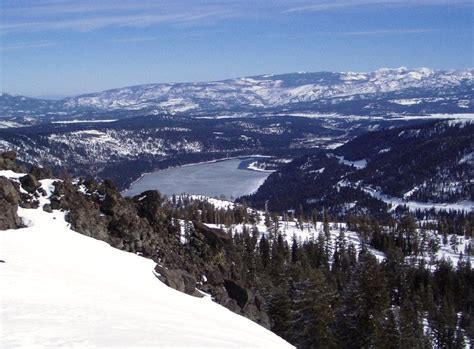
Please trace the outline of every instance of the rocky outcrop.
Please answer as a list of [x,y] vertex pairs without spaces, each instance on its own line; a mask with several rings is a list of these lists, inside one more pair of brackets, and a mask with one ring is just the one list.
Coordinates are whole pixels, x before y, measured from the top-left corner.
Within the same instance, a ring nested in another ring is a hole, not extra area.
[[147,219],[150,224],[154,225],[159,224],[166,220],[166,215],[163,211],[162,207],[163,199],[160,193],[156,190],[148,190],[137,196],[135,196],[133,200],[139,216]]
[[167,269],[159,265],[155,266],[155,275],[163,282],[167,285],[181,292],[198,297],[203,297],[202,293],[196,290],[196,281],[195,277],[185,271],[176,269],[172,270]]
[[20,201],[20,197],[19,193],[17,189],[11,181],[4,177],[0,177],[0,230],[12,229],[16,229],[21,227],[21,220],[18,216],[17,212]]
[[223,230],[209,227],[202,223],[197,221],[193,221],[193,223],[195,230],[202,234],[206,238],[206,243],[214,247],[221,245],[225,245],[226,243],[230,242],[231,238],[228,234],[226,234]]
[[16,157],[17,155],[15,151],[11,150],[0,154],[0,170],[11,170],[17,172],[25,172],[24,168],[16,163]]
[[37,166],[32,166],[29,172],[32,175],[37,179],[40,180],[49,178],[53,178],[53,176],[52,171],[48,168]]
[[227,293],[228,297],[234,301],[238,305],[240,314],[241,314],[249,318],[265,327],[270,328],[271,323],[269,318],[267,314],[263,308],[264,302],[263,297],[256,295],[248,289],[239,284],[233,280],[227,279],[224,282],[224,287]]
[[[174,251],[172,241],[166,241],[172,231],[175,245],[179,244],[179,239],[176,235],[176,230],[169,223],[169,218],[153,206],[153,201],[150,197],[139,204],[131,199],[123,198],[110,181],[99,183],[89,180],[80,184],[85,188],[85,192],[78,190],[78,186],[65,181],[56,186],[55,197],[51,199],[53,208],[57,206],[68,212],[66,219],[70,222],[73,229],[81,233],[107,242],[116,248],[135,253],[139,253],[147,257],[157,260],[167,260],[166,256],[171,255],[167,251]],[[57,203],[56,198],[60,198]]]
[[36,177],[31,174],[24,175],[26,176],[20,178],[20,182],[23,189],[26,191],[31,194],[35,193],[38,188],[40,188],[41,185],[36,178]]
[[225,280],[224,281],[224,286],[230,298],[234,299],[241,308],[244,308],[247,304],[250,298],[251,298],[250,293],[249,291],[232,280],[227,279]]
[[51,199],[51,205],[53,209],[60,209],[67,211],[66,220],[71,223],[73,229],[83,234],[103,241],[110,242],[109,234],[107,227],[110,220],[101,214],[99,204],[94,200],[83,193],[79,192],[77,187],[68,181],[55,182],[55,190]]

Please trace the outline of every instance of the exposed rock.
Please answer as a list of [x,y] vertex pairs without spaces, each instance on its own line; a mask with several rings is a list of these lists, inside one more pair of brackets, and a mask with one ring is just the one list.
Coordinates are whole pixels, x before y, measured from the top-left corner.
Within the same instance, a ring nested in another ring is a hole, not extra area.
[[54,177],[53,176],[52,171],[48,168],[41,167],[37,166],[32,166],[29,172],[32,175],[37,179],[40,180],[50,178]]
[[0,177],[0,197],[8,203],[12,205],[18,205],[20,201],[20,196],[17,190],[11,181],[4,177]]
[[110,179],[105,179],[103,183],[106,189],[111,189],[115,192],[118,192],[117,188],[114,182]]
[[16,161],[16,152],[12,150],[2,153],[0,156],[0,170],[11,170],[17,172],[25,172],[23,167],[17,164]]
[[249,291],[232,280],[227,279],[225,280],[224,281],[224,286],[230,298],[234,299],[241,308],[244,308],[247,303],[249,300]]
[[74,209],[69,211],[66,217],[67,221],[71,223],[73,229],[85,235],[101,240],[108,242],[109,238],[107,226],[108,221],[105,217],[101,217],[97,210],[89,210],[90,205],[86,205],[85,207],[78,207]]
[[51,207],[53,210],[57,210],[61,208],[61,199],[58,195],[54,195],[54,194],[50,196],[50,202]]
[[0,212],[2,213],[0,216],[0,230],[12,229],[16,229],[21,227],[21,219],[17,216],[18,204],[20,201],[20,196],[17,190],[13,184],[9,180],[4,177],[0,177]]
[[36,177],[31,174],[28,174],[23,177],[20,178],[20,182],[24,190],[25,190],[30,193],[34,193],[41,185],[36,178]]
[[45,204],[43,207],[43,211],[50,213],[52,212],[52,208],[50,204]]
[[160,193],[155,190],[149,190],[151,191],[146,191],[141,194],[134,197],[133,200],[140,216],[146,218],[151,224],[155,223],[165,220],[166,216],[161,209],[161,205],[163,200]]
[[248,303],[242,310],[242,314],[248,318],[256,322],[269,329],[271,328],[271,322],[270,318],[266,312],[262,309],[258,307],[255,303]]
[[108,229],[110,236],[118,237],[122,239],[124,245],[123,249],[132,252],[143,252],[143,241],[151,240],[155,233],[147,220],[139,216],[136,208],[130,200],[124,199],[111,183],[104,182],[105,192],[106,190],[105,198],[101,201],[100,206],[101,211],[106,215],[110,217],[110,221],[108,225]]
[[9,150],[11,151],[7,151],[3,153],[2,154],[2,158],[7,159],[12,161],[16,161],[16,157],[17,155],[15,151],[13,150]]
[[206,238],[206,242],[211,246],[215,247],[221,245],[223,245],[231,240],[231,237],[227,233],[220,229],[211,228],[202,223],[197,221],[193,221],[194,228]]
[[39,207],[39,201],[35,199],[34,198],[34,197],[22,194],[22,198],[20,203],[19,206],[23,208],[30,209],[35,209]]
[[155,266],[155,272],[158,274],[157,277],[168,286],[177,290],[193,296],[202,297],[202,294],[196,290],[196,280],[193,276],[186,272],[182,270],[173,270],[167,269],[159,265]]
[[107,227],[110,220],[101,214],[98,203],[82,193],[78,192],[76,187],[69,182],[65,181],[61,182],[56,182],[54,195],[51,196],[51,206],[54,210],[59,208],[67,211],[66,220],[71,223],[73,229],[87,236],[90,236],[103,241],[109,242],[109,236]]

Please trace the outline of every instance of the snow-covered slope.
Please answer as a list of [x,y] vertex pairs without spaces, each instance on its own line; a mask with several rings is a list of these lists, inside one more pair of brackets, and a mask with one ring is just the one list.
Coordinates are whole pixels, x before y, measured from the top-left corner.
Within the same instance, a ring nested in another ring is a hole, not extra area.
[[[232,79],[222,81],[201,83],[151,84],[116,89],[75,97],[65,100],[65,108],[91,107],[103,109],[143,109],[151,107],[172,113],[203,109],[220,109],[258,107],[266,108],[338,97],[343,98],[364,94],[379,94],[404,91],[412,89],[436,90],[457,87],[465,83],[472,83],[474,76],[474,70],[452,71],[437,71],[425,68],[415,69],[400,68],[396,69],[383,69],[366,73],[345,72],[341,73],[326,72],[314,73],[299,73],[276,75],[265,75]],[[470,105],[470,101],[465,101],[463,105]],[[407,103],[414,103],[410,99]]]
[[[16,230],[3,231],[0,235],[0,279],[2,284],[0,313],[1,343],[3,348],[24,347],[102,347],[256,347],[274,348],[291,346],[273,333],[211,301],[208,297],[195,298],[169,288],[155,277],[153,261],[115,249],[103,242],[84,236],[69,229],[64,219],[64,213],[57,211],[48,214],[41,209],[20,209],[19,213],[28,227]],[[44,189],[51,183],[46,180],[42,182]]]
[[[26,126],[40,123],[76,120],[103,120],[139,117],[146,115],[162,116],[177,115],[208,118],[258,116],[273,114],[325,115],[332,114],[348,116],[389,116],[400,115],[423,116],[442,113],[447,114],[472,113],[474,109],[473,99],[474,69],[445,71],[422,68],[416,69],[399,68],[395,69],[382,69],[365,73],[343,72],[292,73],[275,75],[262,75],[207,82],[181,83],[158,83],[125,87],[71,97],[56,101],[37,99],[0,93],[0,119]],[[2,127],[12,127],[7,124]]]

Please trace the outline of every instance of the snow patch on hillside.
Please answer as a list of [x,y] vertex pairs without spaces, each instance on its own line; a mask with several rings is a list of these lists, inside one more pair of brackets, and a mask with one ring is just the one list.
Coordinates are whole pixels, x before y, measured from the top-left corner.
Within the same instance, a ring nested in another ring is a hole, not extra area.
[[82,120],[75,119],[73,120],[67,120],[53,121],[50,123],[55,124],[67,124],[86,123],[108,123],[117,121],[117,119],[96,119],[86,120],[88,119]]
[[423,101],[420,99],[400,99],[396,100],[391,100],[391,102],[396,104],[403,105],[407,106],[414,105],[421,103]]
[[466,163],[472,165],[474,162],[474,152],[472,152],[470,153],[465,155],[460,159],[459,164],[462,164]]
[[339,156],[331,155],[333,156],[338,159],[339,159],[339,163],[349,166],[352,166],[358,169],[362,169],[366,167],[367,165],[367,161],[368,160],[364,159],[353,161],[346,160],[343,156]]
[[[391,211],[395,210],[399,206],[406,206],[409,210],[413,211],[418,210],[428,210],[433,209],[437,211],[444,210],[448,211],[451,210],[470,212],[474,211],[474,201],[466,200],[455,203],[428,203],[415,201],[405,200],[387,195],[380,192],[372,188],[368,187],[364,187],[361,189],[373,197],[382,201],[388,204],[392,205]],[[408,192],[404,194],[408,197],[412,192]]]

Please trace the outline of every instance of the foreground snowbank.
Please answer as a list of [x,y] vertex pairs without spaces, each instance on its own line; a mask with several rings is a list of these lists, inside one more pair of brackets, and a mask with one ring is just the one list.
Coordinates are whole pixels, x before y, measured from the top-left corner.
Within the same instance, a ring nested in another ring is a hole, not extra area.
[[206,298],[191,297],[167,287],[153,275],[154,263],[150,260],[112,248],[108,244],[79,234],[69,229],[61,212],[46,213],[40,209],[19,209],[19,213],[30,227],[0,232],[0,259],[5,262],[0,264],[1,296],[1,319],[2,347],[141,347],[260,347],[271,348],[291,346],[273,333],[247,319],[232,312]]

